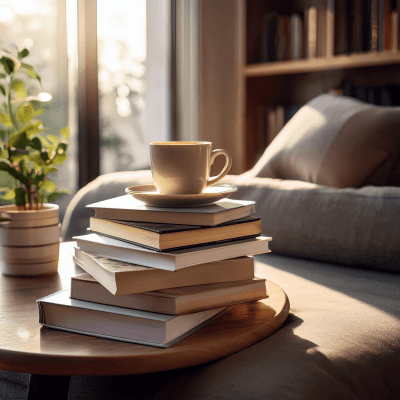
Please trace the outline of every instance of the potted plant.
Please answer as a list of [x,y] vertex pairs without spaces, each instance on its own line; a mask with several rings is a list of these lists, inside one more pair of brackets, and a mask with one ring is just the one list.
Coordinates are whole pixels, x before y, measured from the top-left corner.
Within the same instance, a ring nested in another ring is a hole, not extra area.
[[49,174],[56,172],[58,166],[66,160],[67,141],[69,134],[68,127],[61,129],[59,135],[47,134],[43,122],[38,118],[44,110],[41,103],[52,98],[49,94],[43,93],[35,96],[27,91],[34,83],[41,86],[41,79],[34,67],[22,61],[30,54],[26,48],[16,54],[0,50],[0,198],[9,204],[0,207],[0,239],[1,273],[9,275],[39,275],[57,272],[59,252],[59,232],[60,228],[57,205],[50,203],[67,190],[58,190],[55,183],[49,178]]

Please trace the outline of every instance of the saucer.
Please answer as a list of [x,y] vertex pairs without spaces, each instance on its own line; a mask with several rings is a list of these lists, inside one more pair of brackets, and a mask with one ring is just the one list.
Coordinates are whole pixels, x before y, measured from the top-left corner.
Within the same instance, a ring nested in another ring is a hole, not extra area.
[[237,191],[237,187],[231,185],[226,184],[222,185],[215,185],[207,187],[201,194],[184,194],[180,195],[176,194],[167,195],[163,195],[159,193],[154,185],[146,185],[132,186],[125,189],[126,193],[131,195],[136,199],[141,201],[150,206],[163,207],[185,207],[204,206],[212,204],[217,201],[228,197],[233,193]]

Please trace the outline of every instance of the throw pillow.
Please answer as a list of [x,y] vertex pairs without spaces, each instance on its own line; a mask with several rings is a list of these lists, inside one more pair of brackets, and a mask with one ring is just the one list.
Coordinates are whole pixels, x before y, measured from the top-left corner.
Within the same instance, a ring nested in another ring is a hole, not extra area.
[[248,172],[248,176],[299,180],[337,188],[356,187],[371,185],[383,186],[388,184],[400,186],[399,172],[400,162],[400,107],[384,107],[367,104],[351,98],[325,94],[317,97],[300,109],[275,138],[253,169]]

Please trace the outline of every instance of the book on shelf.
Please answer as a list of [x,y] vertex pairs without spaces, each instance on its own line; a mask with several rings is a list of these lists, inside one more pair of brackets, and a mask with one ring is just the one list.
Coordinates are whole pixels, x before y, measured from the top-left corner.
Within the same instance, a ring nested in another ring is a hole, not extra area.
[[238,281],[252,279],[254,276],[254,262],[252,257],[245,256],[236,258],[223,260],[196,265],[188,268],[183,268],[173,273],[169,271],[114,260],[94,254],[84,252],[76,247],[74,259],[75,263],[99,282],[113,295],[122,295],[165,289],[173,287],[179,287],[204,284],[218,283],[228,281]]
[[94,209],[96,217],[100,218],[141,222],[150,222],[172,224],[214,226],[230,221],[250,216],[255,212],[255,202],[249,201],[226,199],[220,200],[212,205],[200,207],[164,208],[147,206],[142,202],[133,198],[131,195],[126,195],[87,205],[86,207]]
[[293,13],[290,17],[290,31],[291,35],[290,39],[291,43],[291,60],[301,59],[302,57],[303,32],[302,25],[302,19],[299,13]]
[[378,49],[378,23],[379,19],[378,18],[378,0],[367,0],[368,2],[368,10],[369,32],[369,46],[368,50],[371,51],[377,51]]
[[314,6],[307,8],[304,12],[304,19],[305,53],[305,57],[310,59],[311,58],[315,58],[317,55],[317,8]]
[[318,2],[316,7],[317,17],[317,56],[322,58],[326,58],[328,54],[327,53],[328,29],[327,26],[327,16],[328,12],[327,7],[327,2]]
[[205,310],[209,309],[229,306],[240,303],[263,299],[267,297],[265,280],[256,278],[246,280],[205,284],[200,284],[182,287],[176,287],[154,291],[149,291],[118,296],[113,295],[98,282],[90,274],[86,273],[72,277],[70,297],[74,299],[127,308],[174,315],[181,315]]
[[335,23],[334,31],[335,49],[335,54],[340,55],[348,52],[348,17],[347,0],[335,0],[335,13],[334,17]]
[[349,48],[350,52],[358,53],[363,51],[363,3],[366,0],[349,0],[351,5],[350,9],[349,20],[348,19],[349,25],[348,31],[349,33],[349,42],[350,40]]
[[223,313],[228,308],[219,308],[178,316],[149,312],[73,299],[69,298],[70,290],[66,289],[37,300],[39,311],[39,324],[52,328],[87,335],[127,342],[160,347],[168,347],[186,337]]
[[81,251],[99,255],[116,260],[164,270],[175,271],[182,268],[186,268],[194,265],[251,255],[260,254],[269,252],[268,245],[271,238],[262,236],[251,238],[235,240],[207,245],[196,246],[168,251],[156,251],[123,241],[92,233],[91,234],[73,237]]
[[261,234],[261,222],[259,218],[249,217],[232,221],[213,227],[167,224],[152,223],[112,220],[90,217],[90,231],[141,245],[157,250],[165,250],[234,239],[257,236]]
[[277,18],[276,39],[275,43],[276,49],[276,60],[281,61],[289,59],[287,49],[289,46],[289,15],[279,15]]
[[391,32],[390,45],[390,49],[393,51],[398,51],[399,49],[399,16],[398,12],[400,1],[397,1],[396,6],[396,7],[392,9],[391,16]]
[[327,30],[326,52],[326,56],[329,57],[333,56],[335,52],[335,0],[327,0],[326,26]]

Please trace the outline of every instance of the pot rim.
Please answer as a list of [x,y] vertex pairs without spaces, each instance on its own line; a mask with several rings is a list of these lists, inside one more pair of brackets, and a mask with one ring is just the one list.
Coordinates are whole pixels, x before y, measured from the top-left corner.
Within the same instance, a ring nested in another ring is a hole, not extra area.
[[19,214],[23,214],[28,215],[26,214],[41,213],[46,213],[46,212],[59,210],[59,206],[57,204],[47,203],[43,203],[43,208],[38,210],[20,210],[16,209],[17,205],[6,205],[0,206],[0,215],[4,213],[5,214],[15,214],[13,215]]

